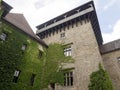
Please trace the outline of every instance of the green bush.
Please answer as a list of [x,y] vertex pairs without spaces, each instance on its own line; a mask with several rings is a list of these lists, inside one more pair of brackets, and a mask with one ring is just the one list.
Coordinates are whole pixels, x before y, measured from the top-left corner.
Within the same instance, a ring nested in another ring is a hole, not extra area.
[[89,87],[89,90],[114,90],[112,84],[112,83],[107,72],[102,68],[101,64],[99,64],[99,70],[95,72],[93,72],[90,76],[90,83],[88,87]]

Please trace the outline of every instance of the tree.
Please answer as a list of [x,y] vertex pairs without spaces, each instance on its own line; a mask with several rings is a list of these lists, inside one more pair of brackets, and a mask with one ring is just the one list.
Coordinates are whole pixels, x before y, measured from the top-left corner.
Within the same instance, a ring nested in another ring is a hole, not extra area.
[[99,64],[99,70],[95,72],[93,72],[90,76],[90,83],[88,87],[89,87],[89,90],[114,90],[114,89],[112,85],[112,83],[107,72],[102,68],[101,64]]
[[61,85],[65,84],[64,83],[64,75],[63,77],[64,70],[60,70],[62,69],[62,63],[71,63],[75,60],[72,59],[72,57],[65,57],[63,48],[65,48],[61,45],[63,44],[53,43],[55,44],[50,44],[49,47],[45,50],[44,51],[43,57],[44,61],[43,59],[44,62],[42,67],[40,68],[42,68],[41,72],[42,70],[41,75],[41,80],[40,84],[41,90],[44,88],[47,88],[48,86],[48,85],[57,83]]

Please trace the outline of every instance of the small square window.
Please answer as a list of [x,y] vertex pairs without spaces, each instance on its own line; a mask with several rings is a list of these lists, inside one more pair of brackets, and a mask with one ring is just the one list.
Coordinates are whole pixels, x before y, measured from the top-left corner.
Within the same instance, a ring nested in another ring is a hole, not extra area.
[[65,33],[61,33],[60,36],[60,38],[64,38],[65,37]]
[[7,36],[7,34],[3,33],[0,35],[0,39],[4,41],[6,40]]
[[21,49],[24,51],[25,49],[26,51],[27,45],[26,44],[23,44]]

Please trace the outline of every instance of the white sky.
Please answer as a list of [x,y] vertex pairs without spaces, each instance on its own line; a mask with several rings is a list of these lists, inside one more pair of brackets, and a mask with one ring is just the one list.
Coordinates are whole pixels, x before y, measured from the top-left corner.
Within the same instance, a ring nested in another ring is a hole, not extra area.
[[[66,12],[81,5],[86,2],[91,1],[89,0],[3,0],[6,2],[14,8],[11,12],[16,13],[23,13],[28,22],[32,28],[35,33],[36,31],[36,26],[41,24],[49,20]],[[104,43],[120,38],[120,16],[119,12],[120,8],[120,0],[94,0],[95,6],[97,10],[98,19],[100,24],[101,30],[103,37]]]

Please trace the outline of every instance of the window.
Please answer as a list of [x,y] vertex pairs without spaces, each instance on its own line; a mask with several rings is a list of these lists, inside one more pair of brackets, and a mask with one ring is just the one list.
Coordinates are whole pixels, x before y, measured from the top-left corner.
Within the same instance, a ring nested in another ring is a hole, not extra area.
[[7,36],[5,33],[3,33],[0,35],[0,39],[4,41],[6,40]]
[[64,38],[65,37],[65,33],[61,33],[60,36],[60,38]]
[[120,57],[118,57],[117,60],[117,64],[120,69]]
[[118,62],[119,64],[120,62],[120,57],[117,58]]
[[50,90],[55,90],[55,83],[50,83]]
[[71,46],[67,46],[69,47],[64,48],[64,55],[67,56],[71,56]]
[[65,73],[64,74],[64,86],[73,86],[73,72],[67,72]]
[[14,75],[13,82],[17,83],[20,72],[20,70],[15,70]]
[[43,53],[40,49],[39,52],[39,58],[41,58]]
[[25,44],[23,44],[21,49],[24,51],[26,49],[27,45]]
[[30,81],[30,85],[33,86],[35,77],[37,75],[33,74],[32,75]]

